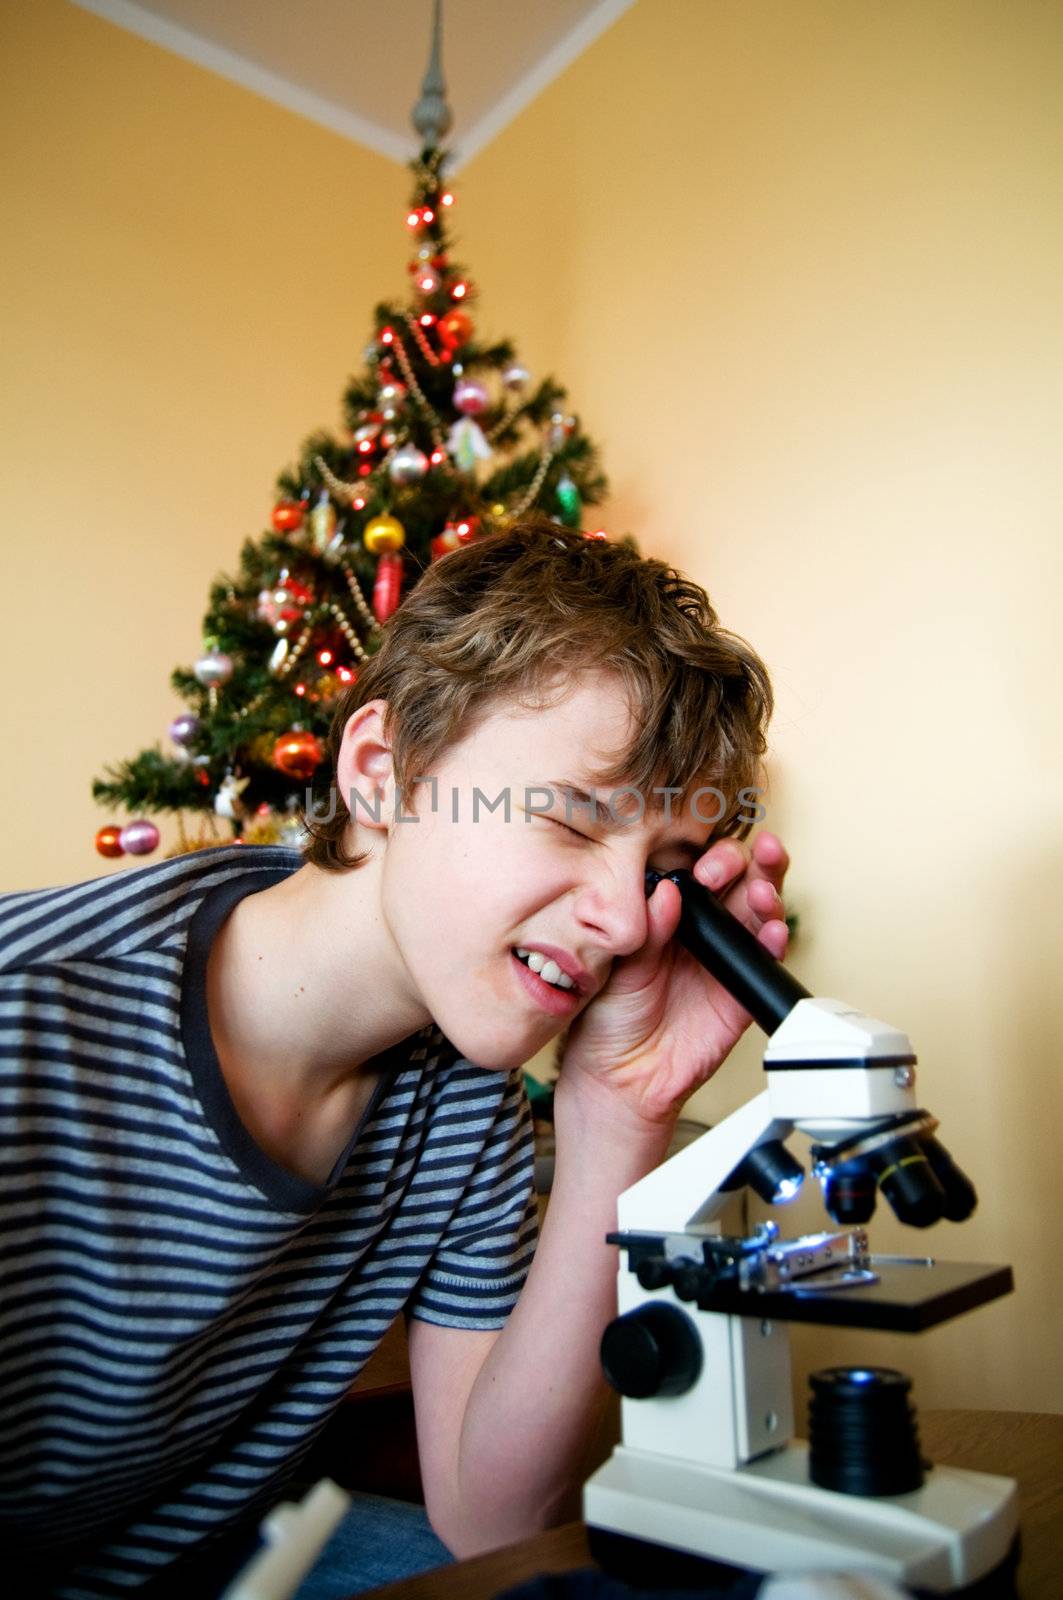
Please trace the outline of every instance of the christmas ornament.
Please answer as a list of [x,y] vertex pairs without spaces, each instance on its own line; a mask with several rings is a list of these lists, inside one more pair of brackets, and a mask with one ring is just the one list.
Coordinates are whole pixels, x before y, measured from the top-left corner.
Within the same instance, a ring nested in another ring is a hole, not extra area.
[[302,525],[304,514],[304,508],[301,503],[288,500],[281,500],[274,506],[271,518],[274,529],[279,532],[292,532],[298,530]]
[[444,346],[455,350],[468,342],[474,330],[472,318],[463,309],[455,308],[441,316],[436,326],[439,337]]
[[401,548],[405,541],[405,531],[401,522],[396,518],[389,515],[380,515],[371,519],[364,529],[363,540],[366,549],[372,553],[377,554],[386,551],[395,551]]
[[243,813],[243,807],[240,801],[240,796],[250,781],[249,777],[238,778],[230,772],[222,781],[214,802],[214,810],[216,814],[230,820],[236,821]]
[[570,437],[575,427],[575,418],[565,416],[561,413],[554,413],[551,417],[547,437],[547,441],[550,449],[555,452],[561,449]]
[[379,557],[373,593],[372,608],[377,621],[382,624],[393,614],[399,604],[403,575],[403,560],[396,550],[385,550]]
[[455,523],[449,521],[445,526],[443,532],[432,539],[430,546],[431,556],[434,560],[464,544],[471,542],[480,531],[480,519],[474,516],[470,516]]
[[197,681],[205,688],[217,687],[226,684],[232,676],[234,668],[232,660],[226,653],[215,650],[209,650],[193,664],[193,674]]
[[108,825],[99,829],[95,836],[95,848],[100,855],[106,858],[115,859],[121,857],[125,852],[120,840],[120,829],[114,825]]
[[269,623],[278,635],[286,635],[294,623],[301,619],[312,598],[310,589],[290,577],[285,569],[280,573],[277,588],[260,590],[255,611],[259,620]]
[[456,384],[453,394],[453,401],[455,408],[467,416],[478,415],[486,409],[489,401],[488,390],[482,382],[471,378],[463,378]]
[[558,482],[556,489],[556,497],[564,525],[573,528],[578,527],[582,510],[582,501],[578,489],[566,471]]
[[356,447],[361,454],[370,454],[375,447],[380,433],[381,421],[362,423],[355,431],[353,435]]
[[310,514],[309,520],[312,543],[317,553],[322,553],[328,546],[335,532],[337,519],[335,509],[330,500],[327,492],[323,491]]
[[169,726],[168,732],[171,740],[176,744],[183,747],[188,745],[195,739],[200,727],[199,718],[190,713],[183,713],[175,717]]
[[518,392],[522,391],[529,381],[529,372],[518,364],[514,363],[505,369],[502,374],[502,382],[505,388],[511,391]]
[[335,533],[323,552],[323,558],[329,565],[337,565],[343,556],[346,540],[342,527]]
[[312,732],[295,727],[277,739],[272,751],[272,764],[285,775],[304,781],[312,777],[323,757],[323,748],[321,742]]
[[490,459],[492,453],[491,448],[478,424],[471,417],[465,416],[453,424],[448,435],[447,448],[450,455],[462,472],[471,473],[475,471],[477,461]]
[[425,475],[429,467],[428,457],[413,443],[409,442],[398,449],[392,457],[388,465],[388,475],[394,483],[404,486],[419,482]]
[[131,822],[121,829],[119,839],[121,850],[129,854],[138,856],[152,853],[158,846],[160,839],[159,829],[147,819],[141,818]]
[[276,676],[281,670],[287,658],[290,646],[288,640],[282,637],[275,646],[269,658],[268,666],[271,673]]
[[244,829],[242,836],[244,844],[257,846],[277,844],[280,840],[279,818],[266,803],[257,808],[253,818]]
[[405,385],[398,379],[391,374],[381,382],[378,396],[381,413],[385,420],[394,420],[394,416],[403,406],[406,400],[408,391]]
[[291,811],[280,820],[278,843],[291,849],[300,849],[306,842],[308,835],[301,817],[295,811]]

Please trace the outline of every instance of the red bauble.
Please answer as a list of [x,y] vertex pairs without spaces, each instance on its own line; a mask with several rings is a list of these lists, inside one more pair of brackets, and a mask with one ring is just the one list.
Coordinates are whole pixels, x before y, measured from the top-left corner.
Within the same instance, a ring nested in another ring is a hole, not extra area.
[[120,830],[116,825],[107,825],[98,830],[95,836],[95,848],[102,857],[115,859],[124,855],[124,850],[119,840]]
[[373,593],[372,609],[378,622],[383,623],[394,613],[400,601],[403,576],[403,558],[397,550],[383,552],[379,555]]
[[301,526],[304,518],[304,508],[302,503],[283,500],[274,505],[271,519],[274,529],[279,532],[293,532]]
[[439,318],[437,325],[437,332],[441,342],[451,348],[458,348],[468,341],[474,330],[473,320],[464,310],[454,309]]
[[431,540],[430,547],[431,557],[434,562],[446,554],[460,547],[460,542],[453,528],[449,524],[444,532]]
[[282,735],[275,743],[272,754],[273,765],[285,775],[304,781],[311,779],[322,760],[324,753],[321,741],[310,731],[295,728]]

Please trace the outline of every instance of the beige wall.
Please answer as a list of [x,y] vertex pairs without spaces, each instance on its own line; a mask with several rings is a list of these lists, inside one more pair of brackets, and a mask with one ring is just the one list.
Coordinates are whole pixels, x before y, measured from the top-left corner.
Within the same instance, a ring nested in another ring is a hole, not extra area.
[[[1063,263],[1059,73],[1063,12],[1054,3],[918,0],[642,0],[466,170],[459,187],[462,252],[481,286],[484,330],[514,336],[534,371],[556,370],[606,454],[615,494],[604,520],[703,580],[727,624],[750,636],[772,667],[778,692],[770,818],[793,850],[792,899],[804,922],[792,963],[806,982],[905,1026],[920,1052],[927,1101],[983,1193],[974,1221],[924,1237],[877,1223],[879,1246],[1016,1264],[1016,1295],[917,1340],[798,1334],[798,1363],[885,1358],[915,1373],[921,1403],[1061,1409],[1053,1230],[1063,1204],[1060,1177],[1060,674],[1056,643]],[[6,888],[87,876],[99,869],[87,783],[102,762],[160,737],[175,709],[167,674],[195,654],[208,581],[267,519],[273,476],[310,429],[333,418],[345,372],[359,361],[371,304],[403,282],[402,171],[56,0],[5,9],[5,305],[17,307],[3,388],[9,609],[2,638],[9,809],[1,876]],[[713,1119],[760,1087],[752,1039],[697,1106]]]
[[0,282],[4,319],[0,444],[5,503],[3,542],[7,608],[0,636],[7,816],[0,845],[0,881],[5,889],[84,878],[109,869],[93,849],[94,832],[109,818],[90,800],[89,782],[107,760],[128,756],[164,737],[179,704],[168,686],[172,667],[197,657],[209,583],[218,570],[235,566],[242,541],[268,527],[275,477],[313,429],[339,421],[339,396],[348,373],[359,367],[376,299],[405,287],[404,175],[395,165],[59,0],[0,6],[3,249]]
[[[879,1248],[1015,1264],[1013,1297],[916,1339],[797,1332],[798,1367],[876,1358],[914,1372],[922,1404],[1061,1409],[1059,1274],[1051,1241],[1063,1204],[1063,981],[1059,609],[1062,578],[1059,445],[1063,415],[1063,9],[1054,4],[919,0],[642,0],[462,174],[463,227],[494,331],[519,331],[528,365],[557,370],[591,431],[604,441],[614,494],[604,523],[684,567],[707,586],[726,624],[749,636],[771,665],[778,695],[769,819],[792,848],[791,898],[803,921],[792,964],[806,983],[905,1027],[917,1045],[924,1097],[982,1194],[975,1219],[920,1235],[878,1218]],[[754,1040],[696,1104],[713,1121],[761,1086]],[[805,1226],[820,1226],[822,1208],[802,1201]]]

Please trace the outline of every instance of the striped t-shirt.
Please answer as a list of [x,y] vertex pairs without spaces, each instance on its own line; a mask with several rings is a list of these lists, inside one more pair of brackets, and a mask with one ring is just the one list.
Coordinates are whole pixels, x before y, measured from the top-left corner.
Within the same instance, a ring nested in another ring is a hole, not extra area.
[[399,1310],[447,1326],[492,1330],[504,1323],[524,1279],[534,1239],[530,1121],[520,1073],[487,1070],[462,1059],[433,1026],[375,1060],[382,1073],[372,1101],[327,1184],[321,1188],[274,1163],[253,1140],[234,1111],[211,1040],[204,973],[211,940],[239,898],[277,882],[301,865],[297,852],[237,845],[70,887],[0,898],[0,1549],[36,1575],[29,1592],[73,1597],[129,1594],[176,1559],[269,1507]]

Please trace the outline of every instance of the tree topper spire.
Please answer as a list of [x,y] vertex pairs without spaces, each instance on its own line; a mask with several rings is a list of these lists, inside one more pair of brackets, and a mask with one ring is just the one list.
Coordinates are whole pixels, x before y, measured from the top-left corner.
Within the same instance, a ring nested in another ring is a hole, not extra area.
[[441,0],[434,0],[432,35],[429,63],[422,83],[420,96],[412,111],[413,124],[425,148],[437,148],[452,125],[452,114],[446,100],[446,89],[441,66]]

